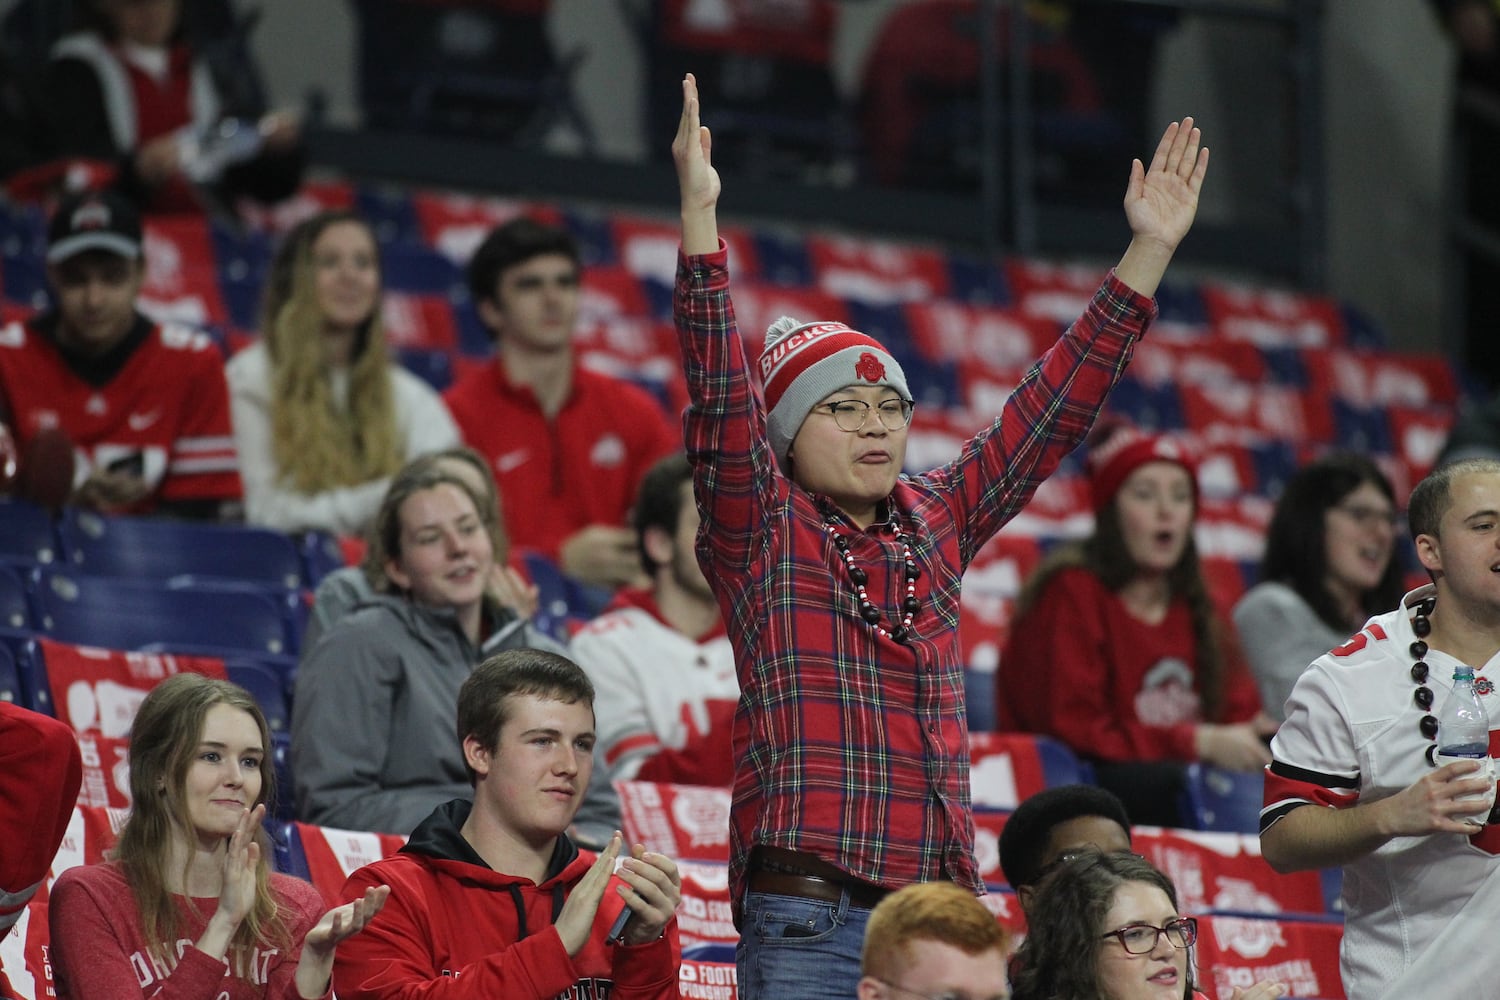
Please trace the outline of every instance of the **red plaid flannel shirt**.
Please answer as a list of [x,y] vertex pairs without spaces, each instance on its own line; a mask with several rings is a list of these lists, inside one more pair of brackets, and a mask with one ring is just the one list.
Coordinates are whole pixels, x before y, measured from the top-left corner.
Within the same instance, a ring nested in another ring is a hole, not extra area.
[[[733,727],[736,764],[731,821],[730,889],[737,906],[743,896],[749,852],[758,844],[813,854],[866,881],[890,887],[946,877],[979,893],[983,889],[974,858],[964,686],[958,633],[960,577],[973,556],[1020,508],[1088,431],[1156,309],[1110,274],[1084,314],[1021,381],[996,420],[967,443],[956,460],[929,472],[901,478],[887,503],[898,510],[920,572],[914,636],[899,644],[865,622],[815,498],[780,474],[766,437],[763,401],[739,338],[728,291],[727,253],[722,242],[717,253],[679,260],[674,310],[691,402],[684,416],[684,435],[702,519],[696,550],[722,610],[734,648],[742,692]],[[886,522],[862,532],[845,521],[855,560],[869,573],[868,590],[876,606],[893,610],[904,596],[901,551]]]

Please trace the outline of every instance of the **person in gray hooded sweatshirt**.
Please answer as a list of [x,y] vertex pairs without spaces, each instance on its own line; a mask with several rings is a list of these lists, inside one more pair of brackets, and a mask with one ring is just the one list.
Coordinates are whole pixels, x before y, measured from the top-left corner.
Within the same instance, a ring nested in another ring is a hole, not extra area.
[[448,730],[461,684],[481,660],[504,649],[535,648],[561,653],[561,647],[512,611],[495,602],[488,587],[496,557],[495,507],[464,477],[431,456],[410,462],[393,480],[378,513],[371,540],[374,593],[332,624],[305,654],[297,675],[292,725],[291,760],[298,815],[304,821],[337,828],[407,834],[438,804],[470,793],[462,754],[441,736]]

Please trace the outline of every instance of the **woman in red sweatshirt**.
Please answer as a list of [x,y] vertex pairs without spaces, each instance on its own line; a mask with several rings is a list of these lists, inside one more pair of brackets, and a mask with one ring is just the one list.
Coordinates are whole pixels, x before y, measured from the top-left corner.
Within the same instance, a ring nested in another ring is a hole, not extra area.
[[315,998],[328,996],[336,944],[362,929],[383,904],[389,889],[374,887],[360,898],[324,914],[320,895],[310,884],[268,871],[270,844],[261,823],[274,789],[268,725],[253,697],[236,685],[194,674],[176,674],[159,683],[143,701],[132,726],[129,759],[133,806],[111,861],[67,870],[53,884],[49,913],[52,959],[59,997],[95,1000],[248,1000],[252,998]]
[[1227,769],[1254,771],[1270,761],[1265,740],[1276,726],[1261,713],[1255,688],[1209,597],[1192,537],[1198,506],[1195,464],[1181,443],[1115,423],[1101,428],[1090,445],[1088,466],[1096,526],[1091,537],[1058,548],[1023,587],[1018,614],[1000,662],[997,687],[998,717],[1002,728],[1051,735],[1094,763],[1098,782],[1121,798],[1134,824],[1182,826],[1178,805],[1186,763],[1199,760]]

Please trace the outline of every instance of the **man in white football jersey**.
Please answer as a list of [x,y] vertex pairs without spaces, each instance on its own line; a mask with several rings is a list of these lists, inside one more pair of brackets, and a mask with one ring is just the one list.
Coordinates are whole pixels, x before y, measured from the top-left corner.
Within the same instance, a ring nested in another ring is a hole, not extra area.
[[698,564],[693,545],[700,521],[692,492],[691,469],[684,455],[678,454],[659,460],[643,478],[632,515],[643,564],[653,581],[649,588],[621,590],[608,609],[573,636],[569,651],[595,684],[599,764],[606,768],[611,780],[636,779],[728,787],[732,779],[731,728],[739,692],[732,652],[716,602]]
[[[1465,796],[1488,796],[1494,789],[1493,778],[1478,777],[1482,762],[1434,763],[1438,709],[1449,692],[1455,666],[1470,665],[1493,726],[1500,716],[1494,681],[1500,669],[1500,462],[1475,458],[1432,471],[1412,492],[1408,515],[1418,557],[1434,582],[1405,596],[1397,610],[1374,617],[1350,641],[1315,661],[1298,681],[1289,700],[1287,719],[1273,741],[1260,823],[1264,857],[1281,872],[1342,865],[1345,930],[1340,963],[1349,1000],[1427,996],[1489,996],[1500,973],[1500,955],[1491,942],[1500,905],[1500,816],[1479,814]],[[1492,728],[1489,753],[1497,749]]]

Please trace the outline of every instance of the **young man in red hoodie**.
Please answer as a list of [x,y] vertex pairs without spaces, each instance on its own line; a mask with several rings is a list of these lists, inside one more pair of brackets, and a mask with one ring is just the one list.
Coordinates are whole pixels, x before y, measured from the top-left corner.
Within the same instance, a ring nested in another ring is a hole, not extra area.
[[680,896],[680,877],[672,860],[637,846],[612,877],[622,841],[617,832],[601,855],[579,850],[565,834],[581,802],[593,765],[594,728],[593,687],[575,663],[555,654],[529,649],[503,652],[477,667],[459,693],[457,731],[474,786],[473,803],[460,798],[437,808],[415,831],[401,853],[355,871],[343,892],[361,898],[367,886],[390,885],[391,893],[385,909],[363,934],[341,945],[334,972],[335,992],[344,1000],[389,1000],[419,996],[545,1000],[558,997],[611,996],[619,1000],[677,1000],[680,944],[673,915]]

